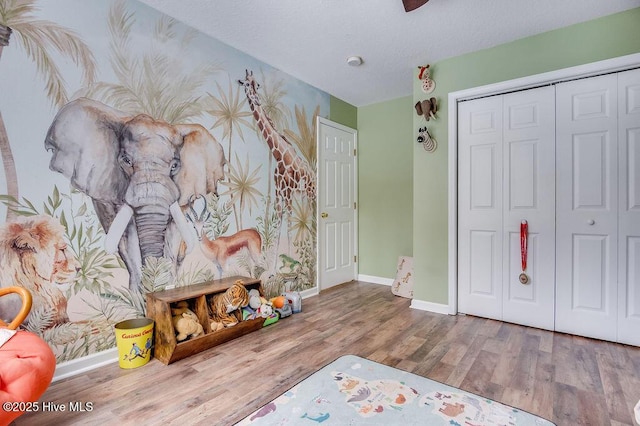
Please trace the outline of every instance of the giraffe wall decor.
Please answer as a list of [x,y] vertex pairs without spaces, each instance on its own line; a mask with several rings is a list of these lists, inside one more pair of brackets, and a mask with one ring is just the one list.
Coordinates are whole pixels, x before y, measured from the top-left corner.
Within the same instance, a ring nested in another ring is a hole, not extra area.
[[293,193],[297,191],[306,193],[310,202],[314,203],[316,199],[316,174],[305,159],[299,156],[287,138],[278,131],[262,107],[257,90],[259,86],[254,77],[253,71],[245,70],[245,80],[237,80],[244,88],[253,116],[264,139],[268,145],[276,163],[274,174],[276,201],[276,207],[281,220],[284,212],[290,213]]

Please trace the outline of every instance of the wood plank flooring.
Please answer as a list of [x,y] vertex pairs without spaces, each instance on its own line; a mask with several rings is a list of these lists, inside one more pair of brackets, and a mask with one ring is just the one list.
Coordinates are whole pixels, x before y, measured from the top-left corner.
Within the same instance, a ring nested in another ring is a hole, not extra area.
[[116,363],[52,384],[41,400],[66,405],[71,401],[93,402],[93,410],[89,412],[47,412],[29,413],[17,419],[16,425],[72,424],[119,425],[219,425],[232,424],[266,403],[321,367],[342,355],[352,354],[408,371],[523,409],[551,420],[560,425],[633,425],[633,407],[640,398],[640,348],[600,341],[468,316],[447,316],[410,309],[410,300],[393,296],[389,287],[361,282],[353,282],[335,287],[303,301],[303,311],[266,328],[167,366],[155,360],[137,369],[121,370]]

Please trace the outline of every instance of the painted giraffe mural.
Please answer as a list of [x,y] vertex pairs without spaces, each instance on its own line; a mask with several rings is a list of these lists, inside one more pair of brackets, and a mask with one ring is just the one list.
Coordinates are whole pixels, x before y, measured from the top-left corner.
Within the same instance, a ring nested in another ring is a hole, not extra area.
[[279,219],[281,220],[284,212],[291,214],[292,197],[295,191],[305,192],[310,202],[314,203],[316,199],[316,174],[305,159],[300,157],[287,138],[278,131],[262,107],[257,91],[259,86],[253,75],[253,71],[246,70],[245,80],[238,80],[239,84],[243,86],[254,118],[276,162],[274,173],[276,204]]

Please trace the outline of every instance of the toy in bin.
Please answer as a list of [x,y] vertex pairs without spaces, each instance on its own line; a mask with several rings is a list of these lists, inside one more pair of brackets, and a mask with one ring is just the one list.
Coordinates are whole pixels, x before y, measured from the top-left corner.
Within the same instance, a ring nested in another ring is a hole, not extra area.
[[281,317],[279,318],[284,318],[290,316],[293,312],[292,307],[288,300],[287,299],[281,308],[277,308],[275,309],[276,313]]
[[274,310],[280,318],[283,318],[289,316],[293,313],[291,305],[285,296],[280,295],[280,296],[273,297],[270,301],[273,306]]
[[302,308],[302,299],[300,293],[296,291],[297,292],[287,292],[283,293],[283,295],[291,306],[292,308],[293,313],[297,313],[301,312]]

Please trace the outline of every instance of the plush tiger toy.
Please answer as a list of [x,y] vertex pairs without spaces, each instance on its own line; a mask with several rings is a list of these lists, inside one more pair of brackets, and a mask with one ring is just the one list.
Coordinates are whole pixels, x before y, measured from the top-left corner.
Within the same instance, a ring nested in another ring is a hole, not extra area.
[[243,281],[238,280],[223,293],[216,294],[209,300],[209,311],[211,318],[211,330],[216,331],[225,327],[230,327],[235,325],[242,319],[240,311],[238,309],[249,304],[249,297],[248,292],[245,287]]

